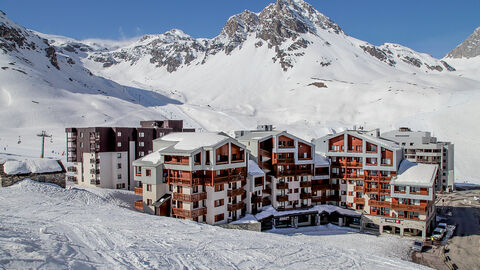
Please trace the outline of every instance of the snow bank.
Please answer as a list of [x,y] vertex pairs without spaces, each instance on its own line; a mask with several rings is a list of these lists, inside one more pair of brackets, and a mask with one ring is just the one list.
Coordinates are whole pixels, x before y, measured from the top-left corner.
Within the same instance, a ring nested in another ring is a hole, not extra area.
[[360,217],[362,215],[355,211],[331,205],[317,205],[313,207],[308,209],[291,210],[283,211],[278,211],[271,206],[263,207],[261,212],[254,216],[259,220],[272,216],[278,217],[283,216],[295,214],[314,212],[323,213],[321,212],[326,212],[330,214],[334,212],[338,212],[339,214],[351,216],[356,216]]
[[45,159],[28,159],[30,160],[19,161],[15,161],[11,160],[4,163],[4,170],[5,174],[9,175],[13,175],[35,173],[42,173],[61,172],[63,169],[57,160]]
[[52,185],[26,180],[18,184],[0,190],[0,201],[2,205],[0,212],[0,260],[3,267],[7,269],[194,269],[389,269],[393,266],[397,269],[427,269],[407,261],[412,239],[384,236],[379,237],[354,233],[338,233],[330,235],[310,235],[306,232],[290,235],[224,229],[188,221],[145,214],[123,208],[108,199],[107,193],[117,190],[102,190],[102,196],[80,189],[65,189]]

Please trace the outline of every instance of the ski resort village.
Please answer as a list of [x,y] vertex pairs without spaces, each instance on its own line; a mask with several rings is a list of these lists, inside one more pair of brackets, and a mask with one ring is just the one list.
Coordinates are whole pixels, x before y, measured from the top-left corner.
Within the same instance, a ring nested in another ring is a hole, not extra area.
[[[209,38],[195,38],[176,28],[160,34],[145,34],[139,26],[134,37],[128,39],[120,26],[121,40],[87,39],[111,19],[110,7],[97,3],[88,11],[93,21],[101,11],[99,24],[79,27],[87,34],[62,33],[63,15],[46,29],[39,17],[45,7],[33,5],[24,10],[36,9],[35,21],[19,12],[19,3],[0,4],[0,209],[0,269],[462,269],[480,269],[480,177],[475,165],[480,163],[478,136],[480,127],[480,28],[454,31],[467,34],[439,58],[396,43],[377,45],[352,37],[347,29],[355,29],[345,15],[334,13],[336,4],[297,0],[245,1],[213,7],[214,3],[188,4],[164,2],[147,8],[138,3],[123,20],[166,26],[178,21],[167,10],[184,8],[181,22],[196,22],[191,31],[207,27],[206,21],[216,22],[221,13],[224,26]],[[346,23],[345,29],[317,10],[330,10],[337,21]],[[477,9],[466,2],[454,15]],[[244,11],[232,17],[231,9],[237,5]],[[56,7],[50,12],[61,14],[67,7]],[[150,12],[156,8],[160,10],[154,22]],[[80,8],[68,11],[72,18],[77,16]],[[196,8],[202,19],[190,14]],[[448,30],[443,24],[431,26]],[[364,2],[368,9],[379,8]],[[391,12],[393,22],[398,10]],[[56,34],[41,33],[49,29]],[[409,35],[418,35],[410,28]]]

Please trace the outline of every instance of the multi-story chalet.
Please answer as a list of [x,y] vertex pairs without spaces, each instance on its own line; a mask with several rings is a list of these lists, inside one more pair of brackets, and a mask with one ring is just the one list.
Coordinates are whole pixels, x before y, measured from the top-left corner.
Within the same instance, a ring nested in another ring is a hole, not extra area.
[[[420,203],[423,208],[415,208],[416,212],[412,210],[400,212],[396,210],[409,208],[403,205],[399,208],[395,208],[399,202],[394,195],[394,187],[403,183],[403,179],[409,178],[410,182],[424,183],[430,181],[432,177],[436,177],[436,166],[431,166],[426,164],[410,166],[406,169],[400,166],[403,159],[403,149],[394,142],[380,137],[379,130],[370,131],[356,130],[348,130],[343,132],[326,136],[322,138],[314,140],[317,150],[325,153],[331,159],[331,184],[339,184],[341,199],[340,205],[355,209],[364,213],[364,225],[373,224],[380,227],[381,233],[385,222],[395,222],[403,235],[404,229],[412,229],[416,233],[422,232],[423,236],[431,226],[427,225],[435,214],[433,203],[434,196],[429,200],[418,201],[406,200],[401,202],[407,205]],[[421,225],[408,227],[413,222],[419,221]],[[419,173],[418,168],[422,168],[423,173]],[[425,193],[424,187],[419,192]],[[407,227],[398,225],[404,223]]]
[[66,128],[67,140],[67,161],[74,163],[68,167],[67,181],[71,181],[81,186],[124,189],[133,189],[133,170],[131,163],[136,159],[152,152],[152,140],[172,132],[194,132],[194,129],[183,129],[183,120],[167,120],[163,121],[140,121],[141,127],[104,127],[70,128]]
[[454,191],[454,145],[449,142],[438,142],[436,137],[431,136],[430,132],[414,131],[406,127],[396,130],[382,133],[382,137],[396,142],[405,149],[405,158],[413,162],[429,164],[438,164],[439,168],[438,177],[436,181],[436,189],[439,191]]
[[315,157],[314,170],[314,174],[312,180],[312,204],[315,205],[324,204],[339,205],[340,198],[339,189],[339,185],[336,181],[334,185],[331,180],[330,173],[330,159],[316,152]]
[[[133,162],[135,172],[136,194],[143,194],[143,200],[136,202],[135,207],[147,213],[164,216],[170,216],[213,224],[221,224],[238,219],[244,215],[246,211],[245,201],[246,197],[245,188],[247,184],[248,150],[236,140],[223,133],[173,133],[153,141],[154,152]],[[255,182],[252,188],[252,192],[257,191]]]
[[235,135],[238,141],[247,146],[247,149],[251,151],[252,158],[266,174],[265,188],[263,191],[263,205],[271,205],[278,210],[289,210],[310,208],[312,205],[312,180],[314,173],[314,146],[308,142],[290,134],[285,131],[274,131],[271,126],[262,126],[260,130],[246,131],[236,131]]

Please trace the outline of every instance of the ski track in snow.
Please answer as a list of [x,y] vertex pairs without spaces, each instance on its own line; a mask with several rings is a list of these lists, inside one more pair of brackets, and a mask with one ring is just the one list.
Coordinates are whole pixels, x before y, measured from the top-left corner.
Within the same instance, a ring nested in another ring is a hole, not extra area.
[[170,218],[142,214],[131,209],[135,195],[126,191],[83,189],[73,188],[65,190],[56,186],[27,180],[11,187],[0,189],[0,219],[0,264],[8,269],[130,269],[134,268],[151,269],[308,269],[316,268],[331,269],[423,269],[423,267],[406,261],[412,240],[388,236],[379,237],[355,233],[344,228],[317,231],[310,228],[303,233],[295,233],[279,230],[275,233],[261,233],[226,229]]

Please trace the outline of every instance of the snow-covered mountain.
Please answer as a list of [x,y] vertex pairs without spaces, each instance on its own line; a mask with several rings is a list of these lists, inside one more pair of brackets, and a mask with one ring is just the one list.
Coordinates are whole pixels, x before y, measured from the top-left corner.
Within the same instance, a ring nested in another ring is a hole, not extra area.
[[[128,118],[133,125],[139,118],[154,118],[156,111],[166,117],[185,117],[191,126],[196,124],[206,129],[230,131],[242,128],[252,128],[261,123],[271,123],[308,139],[356,125],[385,130],[407,125],[415,129],[432,131],[440,140],[450,140],[456,144],[456,175],[459,181],[480,181],[473,166],[480,158],[473,153],[480,150],[480,145],[471,143],[480,129],[474,124],[480,116],[480,80],[477,72],[452,58],[437,59],[397,44],[373,45],[350,36],[335,23],[302,0],[279,0],[258,13],[247,11],[231,17],[217,37],[210,39],[194,38],[177,29],[161,34],[146,35],[138,39],[120,43],[96,41],[81,41],[38,33],[55,50],[60,68],[43,69],[39,76],[30,80],[30,84],[37,83],[42,84],[53,77],[61,81],[49,87],[49,98],[57,92],[75,93],[78,110],[73,112],[70,105],[62,115],[62,108],[57,109],[61,120],[48,119],[57,126],[83,123],[94,124],[123,122]],[[9,94],[21,86],[28,100],[46,91],[25,84],[19,72],[6,73],[0,70],[0,75],[12,82],[7,83]],[[122,97],[123,89],[145,93],[148,89],[156,95],[148,98]],[[9,52],[0,56],[2,66],[6,66],[15,53]],[[68,58],[75,62],[72,68],[95,74],[78,77],[83,72],[69,71]],[[90,92],[76,84],[75,79],[86,85],[95,85]],[[90,106],[90,100],[102,98],[102,106]],[[9,121],[10,125],[23,129],[29,125]],[[88,121],[79,122],[77,115],[88,115]],[[12,113],[22,115],[21,110],[10,107]],[[29,111],[36,112],[35,104],[28,104]],[[49,58],[43,55],[43,62],[47,63]],[[114,101],[123,104],[108,106]]]

